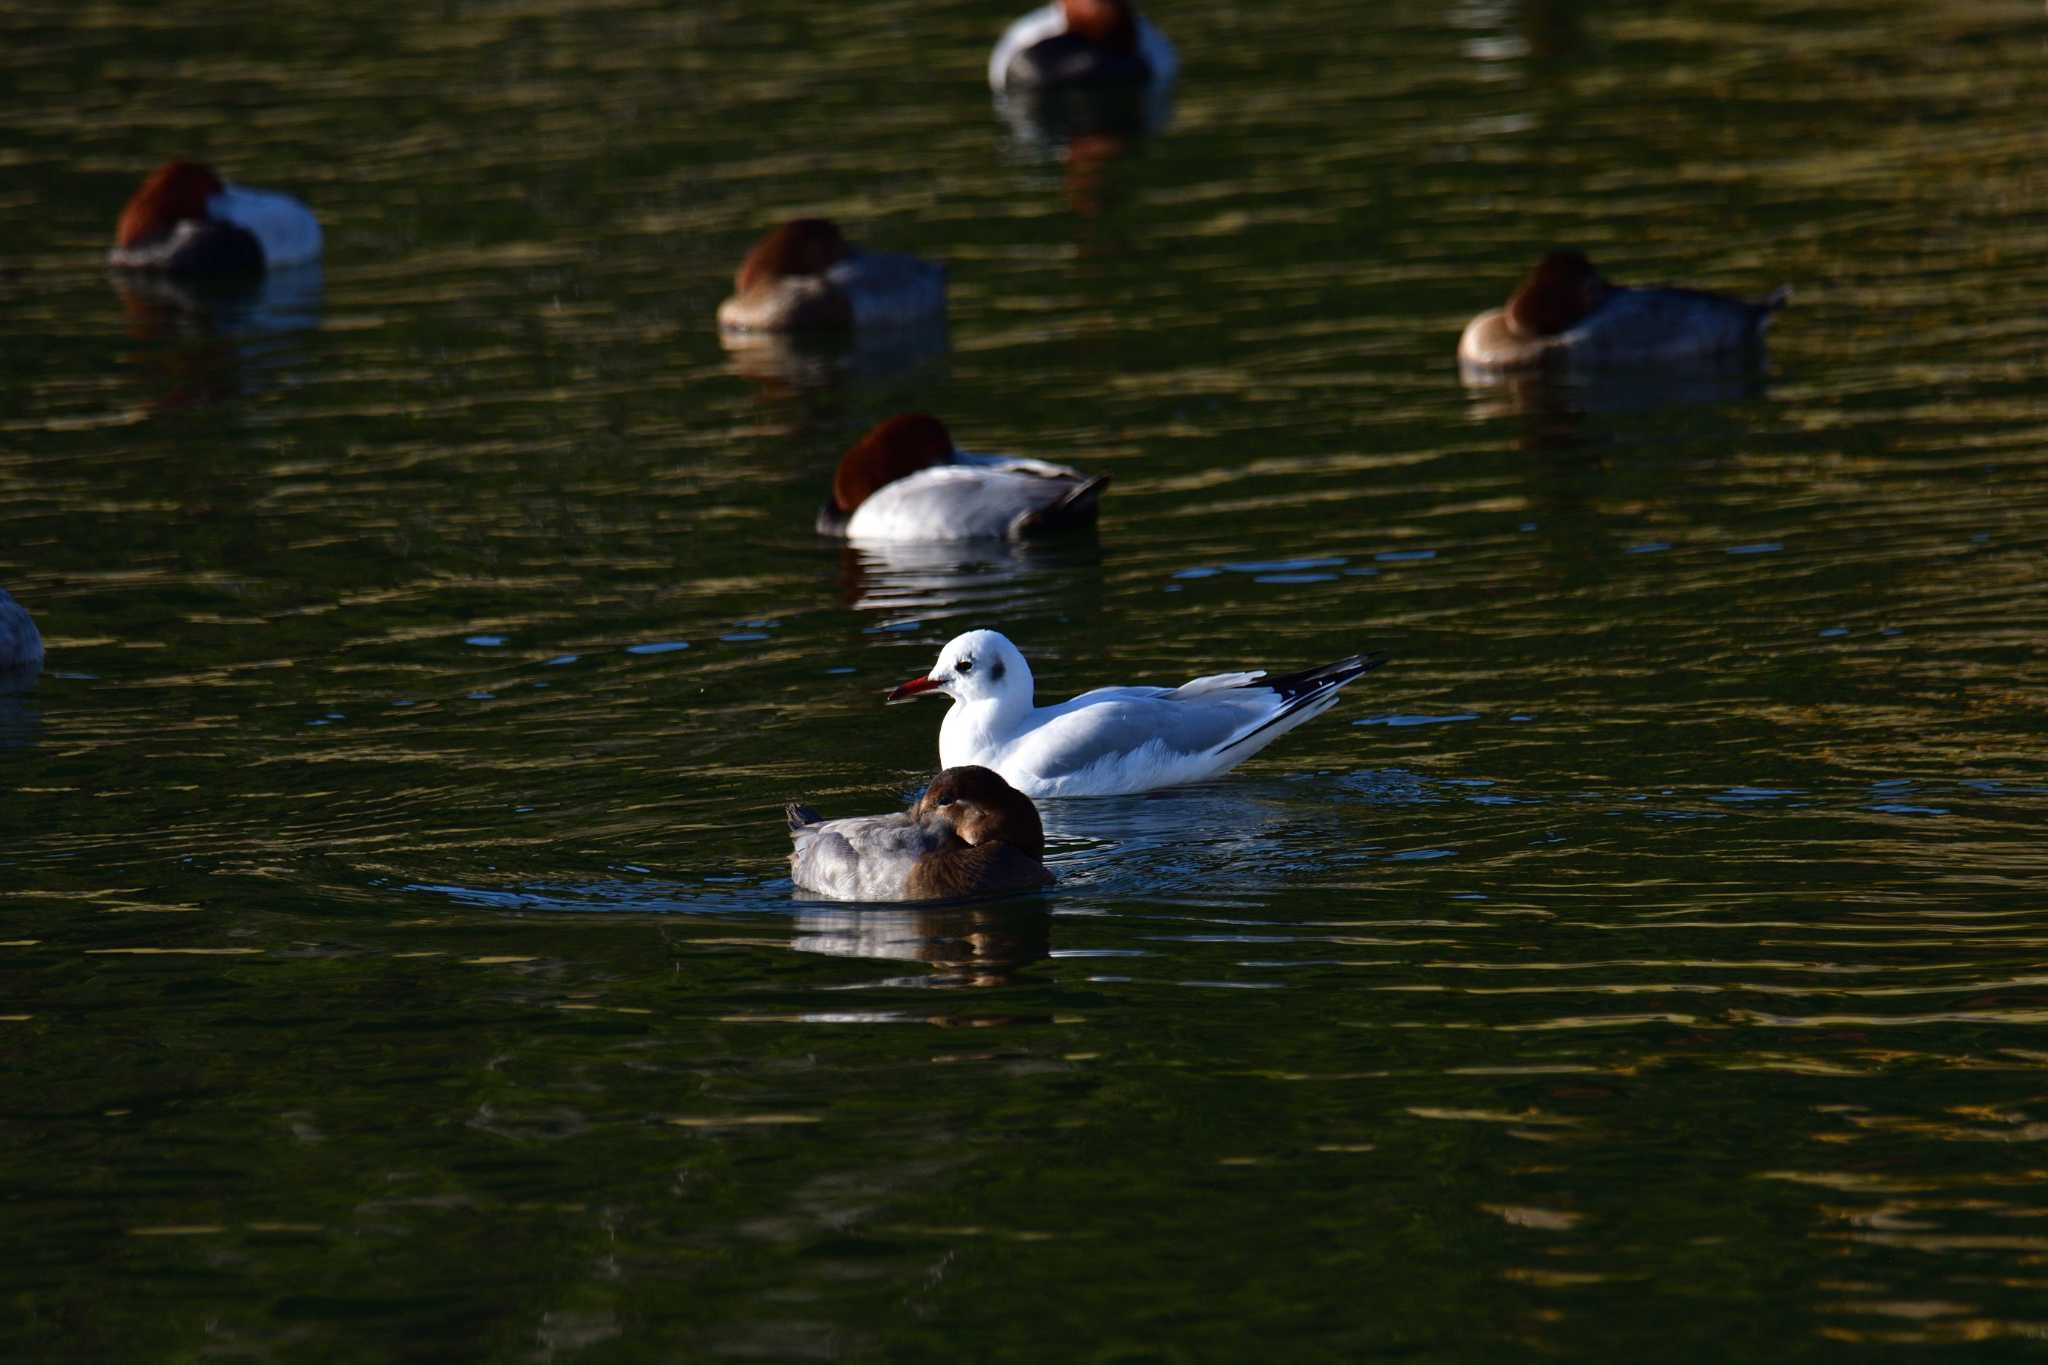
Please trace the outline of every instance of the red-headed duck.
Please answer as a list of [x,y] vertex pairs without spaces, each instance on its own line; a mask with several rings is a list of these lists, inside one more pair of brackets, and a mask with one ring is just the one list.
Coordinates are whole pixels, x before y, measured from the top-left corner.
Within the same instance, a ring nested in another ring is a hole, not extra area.
[[835,474],[831,496],[818,515],[818,532],[857,541],[945,541],[975,539],[1016,539],[1093,524],[1108,476],[1090,477],[1066,466],[1016,457],[968,454],[957,450],[944,424],[928,414],[916,413],[889,418],[873,429],[843,457]]
[[1539,261],[1504,307],[1483,312],[1465,327],[1457,352],[1462,365],[1488,371],[1529,369],[1551,364],[1594,368],[1668,365],[1736,355],[1759,345],[1775,314],[1790,297],[1784,287],[1757,303],[1685,288],[1618,286],[1606,280],[1581,251],[1558,249]]
[[789,220],[760,239],[747,254],[735,275],[735,293],[721,304],[717,314],[721,327],[741,331],[810,331],[910,325],[942,316],[945,308],[945,267],[907,254],[861,251],[850,245],[836,224],[821,217]]
[[1015,20],[1004,33],[991,53],[988,70],[990,87],[997,92],[1075,85],[1171,83],[1178,71],[1177,53],[1166,37],[1127,0],[1058,0]]
[[119,220],[108,263],[119,269],[152,270],[191,275],[249,275],[315,261],[322,255],[323,239],[319,224],[305,204],[285,194],[226,184],[210,167],[191,161],[172,161],[157,169],[130,199]]
[[0,686],[9,686],[31,681],[40,670],[45,658],[44,642],[34,621],[26,609],[5,590],[0,588]]
[[1030,797],[1111,796],[1203,781],[1228,771],[1285,733],[1333,706],[1342,687],[1385,663],[1385,655],[1354,655],[1322,667],[1273,677],[1262,670],[1206,675],[1176,687],[1118,686],[1093,689],[1056,706],[1035,707],[1033,673],[1015,645],[996,631],[976,630],[950,640],[927,675],[901,684],[887,696],[891,703],[939,693],[954,698],[939,733],[942,764],[987,766]]
[[1035,890],[1055,880],[1043,864],[1044,838],[1041,820],[1033,803],[993,771],[967,765],[941,771],[907,812],[827,821],[808,807],[793,802],[785,810],[795,848],[789,858],[796,887],[831,899],[888,902],[968,899]]

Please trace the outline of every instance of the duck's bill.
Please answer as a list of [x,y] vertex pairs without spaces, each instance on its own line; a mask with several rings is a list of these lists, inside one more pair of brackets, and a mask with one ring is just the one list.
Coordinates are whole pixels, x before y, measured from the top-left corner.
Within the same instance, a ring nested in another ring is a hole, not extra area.
[[894,688],[885,699],[888,704],[914,700],[921,696],[938,691],[940,685],[928,676],[922,676],[905,682]]

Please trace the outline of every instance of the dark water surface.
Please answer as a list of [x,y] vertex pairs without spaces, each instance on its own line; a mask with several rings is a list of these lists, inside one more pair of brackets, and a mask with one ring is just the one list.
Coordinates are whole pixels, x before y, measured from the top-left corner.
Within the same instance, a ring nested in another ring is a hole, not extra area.
[[[1163,137],[1048,147],[1011,131],[979,83],[1003,5],[372,4],[21,4],[1,13],[0,580],[39,615],[50,669],[30,695],[0,699],[0,1352],[21,1359],[1766,1360],[2033,1358],[2048,1335],[2048,310],[2039,5],[1163,4],[1187,70]],[[1385,648],[1396,661],[1223,783],[1144,798],[1048,805],[1057,890],[971,910],[857,911],[792,901],[779,804],[801,794],[832,814],[887,809],[932,767],[940,708],[878,705],[968,625],[999,626],[1030,653],[1044,694]],[[1467,390],[1450,361],[1458,327],[1557,242],[1582,244],[1619,279],[1795,293],[1762,377]],[[1099,536],[1039,550],[864,556],[814,539],[809,522],[833,459],[874,420],[916,406],[941,413],[967,447],[1063,459],[1114,476]],[[847,353],[726,353],[710,317],[751,237],[792,212],[836,215],[858,239],[951,262],[950,331]],[[134,179],[174,153],[305,196],[328,223],[325,270],[237,300],[124,299],[97,263]]]

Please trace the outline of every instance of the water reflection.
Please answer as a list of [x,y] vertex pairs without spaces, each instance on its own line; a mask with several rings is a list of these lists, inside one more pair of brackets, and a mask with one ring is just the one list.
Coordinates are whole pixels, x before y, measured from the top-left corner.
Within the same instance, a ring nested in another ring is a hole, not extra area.
[[1495,0],[1474,0],[1451,7],[1446,16],[1452,28],[1477,35],[1461,39],[1459,49],[1467,59],[1481,63],[1523,63],[1535,74],[1578,60],[1587,45],[1583,5],[1571,0],[1522,0],[1518,3],[1499,3]]
[[248,278],[189,278],[142,271],[116,271],[111,278],[129,321],[130,334],[140,340],[195,334],[242,337],[276,336],[307,330],[319,325],[324,296],[324,273],[318,262]]
[[1680,373],[1653,371],[1586,373],[1500,373],[1460,365],[1460,377],[1466,388],[1469,408],[1475,417],[1492,418],[1513,415],[1577,417],[1585,414],[1640,412],[1663,407],[1717,404],[1762,397],[1766,391],[1765,374],[1753,364],[1732,364],[1724,368],[1695,369]]
[[1587,44],[1584,20],[1584,6],[1576,0],[1525,0],[1520,7],[1520,32],[1533,68],[1539,73],[1546,68],[1563,66],[1580,58]]
[[1169,128],[1175,112],[1174,84],[1149,82],[1134,86],[1061,86],[997,94],[992,103],[1019,149],[1046,160],[1059,158],[1071,144],[1084,139],[1109,137],[1126,141],[1159,135]]
[[11,674],[0,671],[0,752],[30,748],[36,743],[41,726],[39,710],[33,699],[22,692],[36,681],[34,673],[30,671]]
[[917,324],[825,333],[719,331],[733,373],[777,391],[827,388],[844,382],[875,383],[892,380],[944,361],[951,341],[944,316]]
[[1042,901],[1031,898],[1017,901],[956,907],[922,908],[806,909],[798,911],[791,946],[799,951],[832,956],[925,962],[938,970],[935,976],[919,979],[920,984],[979,987],[1002,985],[1019,969],[1050,956],[1050,918]]
[[1024,609],[1071,602],[1079,569],[1087,569],[1089,582],[1099,590],[1100,546],[1091,536],[1068,536],[1057,542],[1013,542],[996,540],[846,544],[840,551],[841,600],[852,609],[884,613],[881,629],[905,628],[918,622],[970,615],[992,620],[1012,619]]
[[201,407],[268,388],[302,357],[283,340],[319,327],[324,297],[324,274],[318,262],[252,278],[228,279],[179,278],[155,272],[119,271],[111,275],[131,337],[149,347],[126,358],[150,374],[159,393],[150,405],[156,412]]
[[1057,161],[1063,166],[1062,191],[1070,210],[1083,220],[1102,217],[1117,187],[1116,168],[1135,146],[1166,131],[1174,116],[1174,84],[1147,83],[1132,87],[1058,87],[996,95],[993,107],[1008,129],[1015,149],[1031,160]]
[[1504,373],[1460,365],[1460,376],[1466,390],[1468,411],[1474,420],[1521,419],[1518,443],[1526,451],[1562,454],[1611,437],[1586,419],[1594,416],[1642,413],[1668,408],[1710,406],[1759,399],[1768,395],[1765,372],[1749,362],[1729,365],[1674,373],[1661,371]]

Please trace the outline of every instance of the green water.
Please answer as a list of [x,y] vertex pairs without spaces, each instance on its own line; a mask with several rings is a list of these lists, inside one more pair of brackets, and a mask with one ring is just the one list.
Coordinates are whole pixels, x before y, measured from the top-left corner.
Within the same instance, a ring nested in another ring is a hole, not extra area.
[[[50,644],[41,685],[0,703],[0,1350],[24,1360],[2016,1360],[2048,1336],[2048,412],[2038,6],[1157,4],[1186,69],[1164,133],[1067,157],[1015,136],[980,83],[1005,5],[559,5],[20,5],[1,12],[0,581],[36,613]],[[934,766],[940,707],[879,704],[971,625],[1000,627],[1030,654],[1042,694],[1385,649],[1395,661],[1222,783],[1140,799],[1048,804],[1055,891],[974,910],[854,912],[792,901],[780,804],[798,795],[837,815],[897,805]],[[1619,280],[1794,293],[1762,377],[1705,385],[1466,389],[1451,362],[1457,330],[1552,243],[1581,244]],[[1012,553],[859,555],[809,530],[832,461],[875,420],[914,407],[941,414],[966,448],[1050,457],[1114,476],[1099,536]],[[136,177],[180,153],[308,199],[329,231],[317,283],[199,317],[119,295],[98,262]],[[727,354],[710,318],[751,238],[795,212],[832,214],[860,241],[950,262],[949,332],[845,355]]]

